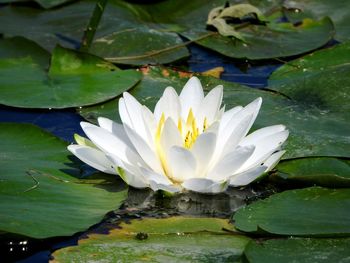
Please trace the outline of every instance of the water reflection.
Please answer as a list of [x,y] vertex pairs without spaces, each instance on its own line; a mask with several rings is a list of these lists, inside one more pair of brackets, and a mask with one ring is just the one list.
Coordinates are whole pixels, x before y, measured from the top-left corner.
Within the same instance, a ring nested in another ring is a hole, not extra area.
[[213,195],[196,193],[194,192],[186,192],[169,196],[160,191],[154,192],[148,189],[146,190],[130,188],[128,193],[128,197],[124,203],[123,208],[128,211],[141,212],[146,216],[156,216],[163,213],[171,215],[177,214],[201,216],[227,217],[244,205],[251,199],[262,194],[261,192],[250,187],[240,189],[234,188],[230,188],[224,193]]

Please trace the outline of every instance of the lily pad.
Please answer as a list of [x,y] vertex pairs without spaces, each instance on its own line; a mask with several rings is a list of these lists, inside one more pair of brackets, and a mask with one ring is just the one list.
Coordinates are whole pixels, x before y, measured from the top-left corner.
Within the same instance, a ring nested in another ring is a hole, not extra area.
[[317,185],[329,187],[350,187],[350,162],[348,159],[344,159],[321,157],[308,157],[310,158],[294,159],[285,161],[278,164],[276,173],[274,175],[285,180],[295,182],[304,183],[310,185]]
[[324,239],[302,238],[295,238],[291,239],[277,239],[264,241],[259,243],[252,241],[248,244],[244,252],[244,254],[248,261],[252,263],[256,262],[263,263],[297,262],[304,263],[325,262],[323,263],[333,262],[344,263],[349,262],[350,254],[349,248],[350,240],[349,238],[335,239]]
[[127,262],[139,262],[143,261],[158,262],[164,262],[168,261],[173,262],[232,262],[238,259],[242,253],[245,246],[249,241],[249,238],[239,235],[233,235],[228,232],[222,231],[222,228],[233,228],[227,222],[227,220],[211,218],[197,218],[173,217],[172,218],[156,219],[151,218],[140,220],[133,220],[130,225],[124,223],[120,225],[120,229],[113,229],[108,235],[94,234],[90,234],[87,239],[80,239],[78,246],[64,248],[57,251],[53,254],[55,262],[60,262],[75,261],[79,262],[96,261],[103,261],[114,262],[118,261]]
[[198,27],[181,33],[182,35],[198,44],[216,51],[226,56],[236,58],[259,59],[266,59],[280,57],[286,57],[301,54],[315,49],[324,45],[332,39],[334,32],[333,24],[328,17],[318,21],[310,20],[305,20],[301,25],[296,27],[289,23],[278,23],[263,25],[250,25],[238,27],[236,32],[240,34],[244,41],[229,37],[222,36],[216,33],[208,36],[208,31],[203,28]]
[[[135,65],[169,63],[189,56],[189,52],[183,44],[181,39],[176,33],[166,32],[153,23],[146,20],[147,15],[146,13],[130,4],[123,1],[109,1],[100,23],[90,52],[96,55],[104,57],[114,62],[122,64],[130,64]],[[26,7],[6,7],[2,8],[2,14],[0,17],[0,25],[7,25],[0,28],[0,32],[7,36],[23,36],[39,43],[45,48],[49,50],[53,49],[57,43],[70,47],[77,47],[79,44],[88,23],[89,18],[92,14],[96,1],[82,1],[57,9],[42,11],[37,9]]]
[[285,13],[289,19],[293,22],[299,21],[305,17],[310,17],[317,18],[325,16],[329,16],[332,20],[335,26],[336,32],[335,40],[343,41],[350,40],[350,15],[348,11],[349,6],[348,2],[340,0],[334,0],[330,1],[326,0],[286,0],[283,4],[287,9]]
[[[75,0],[34,0],[34,2],[38,3],[40,6],[46,9],[47,9],[59,6],[60,5],[74,1]],[[32,0],[0,0],[0,3],[8,3],[25,2],[29,2]]]
[[248,23],[237,24],[235,31],[244,41],[235,38],[222,36],[218,33],[206,30],[206,24],[209,12],[216,7],[224,6],[227,1],[191,1],[190,5],[188,1],[162,1],[158,3],[147,7],[146,5],[140,6],[144,9],[146,9],[153,19],[166,28],[178,32],[183,36],[200,45],[218,52],[226,56],[235,58],[264,59],[290,56],[304,53],[322,46],[332,39],[334,32],[334,27],[332,22],[329,18],[320,16],[316,20],[306,19],[301,24],[296,26],[287,22],[281,23],[277,19],[282,17],[281,13],[277,12],[281,7],[280,1],[243,1],[251,4],[261,10],[268,22],[264,25],[256,25]]
[[53,52],[48,72],[49,56],[46,57],[46,66],[43,65],[44,54],[34,53],[30,55],[26,55],[18,57],[18,54],[13,58],[0,59],[0,81],[2,85],[0,92],[0,103],[5,105],[18,107],[33,108],[60,108],[75,107],[94,104],[111,99],[134,86],[141,78],[140,73],[133,70],[120,70],[113,65],[97,57],[91,55],[57,47]]
[[350,236],[350,223],[348,219],[350,215],[350,210],[345,208],[350,207],[350,189],[330,189],[317,187],[303,189],[286,191],[278,194],[275,194],[264,200],[260,200],[237,211],[233,218],[237,229],[246,232],[267,232],[271,234],[301,236]]
[[36,238],[46,238],[56,236],[69,236],[77,232],[82,231],[99,222],[107,212],[118,208],[126,195],[124,184],[113,177],[99,174],[92,177],[79,179],[80,174],[78,167],[73,164],[68,155],[67,144],[61,140],[35,126],[27,124],[1,123],[0,128],[1,151],[0,162],[1,171],[0,176],[0,231],[14,233]]
[[[285,159],[292,158],[312,156],[325,156],[350,157],[350,143],[348,139],[348,134],[350,134],[350,128],[347,120],[342,113],[325,112],[313,107],[308,108],[304,103],[289,99],[279,94],[263,90],[254,89],[241,85],[224,81],[210,77],[203,77],[199,76],[206,92],[218,85],[224,85],[224,102],[227,110],[238,105],[246,105],[258,97],[263,97],[263,102],[262,107],[253,128],[256,129],[277,124],[284,124],[291,131],[285,147],[287,151],[284,157]],[[153,110],[155,104],[158,100],[167,86],[173,86],[179,93],[190,74],[186,73],[173,71],[167,68],[159,67],[152,67],[143,69],[144,77],[141,82],[130,91],[140,102]],[[119,121],[119,115],[117,109],[118,100],[113,100],[106,103],[90,107],[79,109],[80,114],[85,118],[91,121],[95,122],[97,117],[102,116]],[[332,91],[337,94],[337,89]]]
[[15,37],[11,38],[0,39],[0,59],[2,59],[30,57],[43,68],[48,67],[49,60],[50,56],[49,52],[44,49],[31,40],[26,39],[22,37]]
[[270,88],[282,93],[295,100],[306,105],[308,107],[314,107],[326,112],[340,112],[344,116],[350,117],[350,107],[349,103],[350,97],[350,63],[350,42],[343,43],[330,48],[318,51],[303,57],[289,62],[278,69],[272,74],[269,80],[269,86]]
[[49,10],[41,10],[36,8],[30,7],[11,5],[3,7],[2,6],[0,20],[0,33],[4,34],[5,37],[22,36],[38,43],[46,49],[52,51],[57,44],[68,47],[79,47],[81,39],[94,9],[94,3],[85,1],[81,1],[61,8]]
[[189,56],[189,52],[178,35],[170,32],[162,32],[146,26],[136,26],[131,24],[128,28],[119,30],[110,34],[96,38],[90,50],[90,52],[99,56],[103,57],[107,60],[119,64],[143,65],[148,64],[166,64]]

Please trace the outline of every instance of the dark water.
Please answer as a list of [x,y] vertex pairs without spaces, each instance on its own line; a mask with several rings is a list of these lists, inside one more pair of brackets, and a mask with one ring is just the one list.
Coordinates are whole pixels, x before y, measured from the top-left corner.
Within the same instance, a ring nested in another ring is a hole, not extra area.
[[[178,214],[187,214],[199,216],[211,216],[228,218],[234,211],[256,196],[265,197],[278,190],[264,185],[254,185],[245,189],[230,189],[225,193],[213,196],[192,193],[188,194],[180,194],[172,198],[164,197],[147,190],[142,190],[129,189],[129,196],[120,210],[108,214],[104,222],[92,227],[91,231],[106,232],[115,225],[115,222],[146,216],[157,217],[165,217]],[[253,88],[262,88],[266,86],[269,75],[281,64],[276,61],[252,62],[226,58],[192,44],[189,48],[192,55],[188,62],[189,70],[196,72],[201,72],[221,65],[225,70],[221,77],[222,79],[247,85]],[[73,133],[84,135],[78,123],[83,119],[71,109],[63,110],[34,110],[22,109],[0,106],[0,122],[14,122],[34,124],[69,142],[73,142]],[[78,238],[85,233],[79,233],[71,237],[60,237],[42,240],[37,240],[14,235],[0,234],[0,262],[45,263],[50,259],[50,252],[62,247],[76,245]]]

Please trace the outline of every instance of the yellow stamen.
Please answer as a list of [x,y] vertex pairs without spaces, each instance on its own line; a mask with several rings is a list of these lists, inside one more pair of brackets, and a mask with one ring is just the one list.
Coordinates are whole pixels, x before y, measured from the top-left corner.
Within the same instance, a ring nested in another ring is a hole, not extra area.
[[188,148],[189,149],[192,147],[196,140],[199,135],[199,131],[192,109],[190,109],[186,122],[186,131],[184,141],[184,147]]
[[182,128],[182,122],[181,118],[179,118],[178,123],[178,129],[181,135],[182,135],[182,131],[183,133]]
[[203,127],[203,133],[208,127],[208,122],[206,117],[204,118]]

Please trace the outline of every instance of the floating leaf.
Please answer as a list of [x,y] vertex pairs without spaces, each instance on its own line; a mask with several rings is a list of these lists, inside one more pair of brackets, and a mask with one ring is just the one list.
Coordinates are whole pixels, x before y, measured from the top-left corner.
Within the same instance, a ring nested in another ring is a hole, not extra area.
[[55,262],[64,262],[71,261],[84,262],[92,260],[113,262],[117,261],[128,262],[150,261],[155,262],[163,262],[167,261],[174,262],[231,262],[237,260],[240,256],[249,238],[238,235],[231,235],[230,233],[222,231],[222,228],[231,228],[227,220],[211,218],[197,218],[173,217],[172,218],[156,219],[151,218],[140,220],[134,220],[129,224],[121,223],[121,229],[113,229],[108,235],[90,234],[88,238],[80,240],[78,246],[65,248],[57,251],[53,254]]
[[261,231],[279,235],[320,236],[350,235],[350,223],[348,219],[350,215],[350,210],[345,208],[350,207],[350,189],[330,189],[317,187],[303,189],[286,191],[278,194],[275,194],[264,200],[260,200],[237,211],[233,218],[234,218],[236,228],[245,232],[259,232]]
[[[90,55],[58,47],[53,51],[49,71],[47,72],[49,57],[46,57],[46,67],[43,63],[45,56],[36,52],[27,56],[23,50],[23,57],[18,57],[18,54],[13,58],[0,59],[0,81],[2,85],[0,92],[0,103],[5,105],[18,107],[35,108],[60,108],[75,107],[94,104],[114,98],[124,91],[129,89],[139,81],[141,77],[140,73],[133,70],[120,70],[111,64],[97,57]],[[33,50],[32,43],[30,42],[28,53]]]
[[297,22],[306,17],[312,17],[318,19],[319,17],[328,16],[331,18],[335,26],[336,34],[335,39],[341,41],[350,40],[350,29],[349,25],[350,21],[349,4],[347,1],[337,0],[327,1],[329,0],[299,0],[295,1],[287,0],[282,3],[287,9],[285,13],[289,20],[293,22]]
[[[96,55],[108,58],[110,60],[122,64],[130,64],[135,65],[169,63],[189,56],[189,52],[183,44],[181,39],[176,33],[166,32],[152,22],[148,21],[148,15],[143,11],[132,4],[126,3],[123,1],[110,1],[107,5],[95,36],[95,42],[93,42],[90,52]],[[81,1],[58,9],[44,11],[28,7],[15,7],[11,6],[2,8],[2,14],[0,17],[0,32],[8,36],[23,36],[39,43],[48,50],[52,50],[58,42],[62,46],[75,47],[79,46],[84,31],[96,3],[95,1]]]
[[[288,99],[285,96],[267,91],[252,89],[238,84],[227,82],[213,78],[199,76],[206,92],[218,85],[224,85],[224,102],[227,110],[238,105],[245,105],[258,97],[263,97],[263,102],[262,107],[253,127],[255,129],[276,124],[284,124],[291,131],[285,147],[287,151],[284,158],[293,158],[311,156],[327,156],[350,157],[350,143],[348,139],[350,132],[350,128],[346,119],[342,113],[325,112],[313,107],[308,108],[304,103]],[[186,73],[173,71],[166,68],[151,67],[144,69],[144,77],[142,81],[130,91],[141,103],[146,105],[153,110],[155,104],[167,86],[173,86],[179,92],[188,78],[190,74]],[[117,103],[117,99],[100,105],[84,108],[79,111],[83,117],[91,121],[96,121],[96,117],[103,116],[109,118],[118,120]],[[335,89],[333,92],[338,93]]]
[[226,56],[237,58],[260,59],[266,59],[278,57],[284,57],[301,54],[315,49],[322,46],[332,39],[334,32],[333,24],[329,18],[325,18],[319,21],[306,20],[299,26],[294,26],[289,23],[275,23],[264,25],[247,25],[237,26],[236,31],[244,41],[233,38],[227,37],[214,33],[211,36],[205,37],[208,33],[204,28],[196,27],[181,33],[182,35],[198,44],[216,51]]
[[86,1],[82,1],[72,5],[61,8],[49,10],[42,10],[30,7],[10,5],[3,7],[2,6],[0,20],[0,32],[6,37],[21,36],[36,42],[46,49],[49,50],[53,50],[57,44],[70,47],[78,47],[84,31],[94,8],[94,3]]
[[12,37],[14,38],[2,39],[0,41],[0,59],[9,59],[19,58],[30,57],[43,68],[48,67],[50,56],[49,52],[48,52],[34,42],[29,40],[22,37]]
[[244,252],[244,254],[248,261],[252,263],[258,262],[263,263],[297,262],[302,263],[312,263],[317,262],[322,263],[335,262],[342,263],[349,262],[350,252],[348,248],[350,240],[349,238],[337,239],[323,239],[301,238],[295,238],[291,239],[277,239],[260,242],[251,241],[247,246]]
[[[206,30],[206,24],[208,15],[213,8],[217,7],[224,6],[226,1],[191,1],[190,5],[187,1],[183,0],[181,1],[162,1],[154,5],[132,6],[141,10],[146,10],[156,22],[170,30],[174,30],[200,45],[218,52],[226,56],[237,58],[262,59],[291,56],[307,52],[322,46],[332,39],[334,32],[334,27],[331,20],[328,18],[317,17],[317,20],[305,19],[302,24],[295,26],[291,23],[281,23],[275,21],[283,16],[273,10],[280,10],[280,1],[246,1],[254,6],[261,11],[268,21],[265,25],[253,25],[249,23],[242,23],[235,28],[235,32],[245,40],[243,41],[230,37],[223,37],[217,33]],[[139,13],[144,14],[144,12],[139,11]]]
[[321,186],[332,187],[350,187],[350,161],[346,159],[342,160],[337,158],[317,157],[308,157],[310,158],[294,159],[290,160],[279,163],[277,167],[277,171],[275,175],[282,179],[287,180],[293,182],[299,182],[313,185],[316,184]]
[[[32,0],[39,4],[40,6],[46,9],[47,9],[51,8],[56,7],[63,4],[74,1],[75,0]],[[0,0],[0,3],[7,3],[24,2],[30,2],[30,0]]]
[[44,238],[56,236],[69,236],[77,232],[82,231],[99,222],[107,212],[117,208],[125,197],[126,192],[122,183],[111,176],[99,175],[79,180],[79,170],[73,166],[68,156],[67,144],[59,139],[35,126],[27,124],[1,123],[0,128],[0,139],[2,143],[0,161],[1,172],[0,177],[0,231],[15,233],[35,238]]
[[303,57],[289,62],[278,69],[272,74],[269,80],[269,86],[273,89],[282,93],[295,100],[303,104],[307,107],[314,107],[326,112],[338,112],[346,118],[350,117],[350,107],[349,103],[350,97],[350,62],[350,42],[343,43],[330,48],[318,51]]
[[180,37],[174,33],[168,32],[163,32],[144,26],[130,25],[128,28],[119,30],[112,33],[96,39],[93,44],[90,50],[91,53],[98,55],[114,63],[123,64],[141,65],[150,64],[163,64],[172,62],[190,56]]

